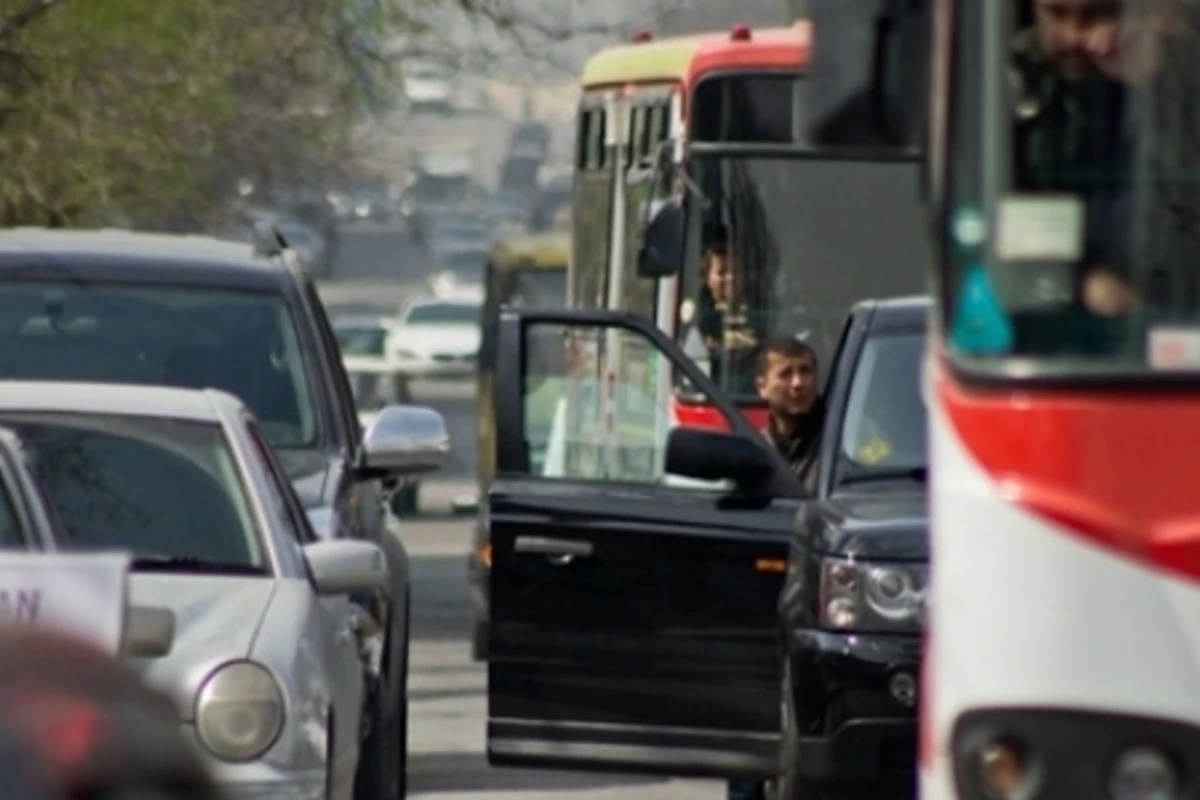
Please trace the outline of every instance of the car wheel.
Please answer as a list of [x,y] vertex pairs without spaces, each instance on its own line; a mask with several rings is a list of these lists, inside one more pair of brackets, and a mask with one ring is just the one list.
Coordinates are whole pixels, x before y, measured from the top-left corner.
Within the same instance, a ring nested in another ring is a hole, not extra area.
[[781,695],[781,738],[779,775],[774,787],[773,800],[804,800],[810,796],[801,783],[798,773],[795,755],[799,748],[799,734],[790,661],[786,656],[783,660]]

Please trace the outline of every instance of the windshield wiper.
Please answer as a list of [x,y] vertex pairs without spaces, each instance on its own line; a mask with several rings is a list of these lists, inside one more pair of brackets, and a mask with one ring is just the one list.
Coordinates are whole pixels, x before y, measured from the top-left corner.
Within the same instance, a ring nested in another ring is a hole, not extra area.
[[143,555],[134,557],[131,563],[132,570],[143,571],[184,572],[241,575],[267,575],[265,567],[244,563],[228,562],[198,557],[157,555]]
[[909,480],[924,483],[928,480],[928,467],[924,466],[913,467],[901,468],[857,469],[849,471],[840,477],[838,483],[843,485],[850,484],[892,480]]

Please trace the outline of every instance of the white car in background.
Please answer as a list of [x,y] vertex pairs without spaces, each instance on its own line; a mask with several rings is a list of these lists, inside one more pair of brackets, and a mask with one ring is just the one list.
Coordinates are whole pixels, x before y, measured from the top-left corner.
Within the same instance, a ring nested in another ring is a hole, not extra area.
[[389,336],[388,351],[393,363],[402,371],[414,377],[429,378],[469,377],[475,375],[477,354],[480,346],[482,302],[476,298],[460,298],[448,299],[433,298],[413,301],[402,311]]
[[454,80],[451,71],[445,66],[435,61],[420,59],[414,59],[405,63],[402,68],[404,93],[409,103],[415,108],[426,108],[442,111],[451,111],[454,106]]

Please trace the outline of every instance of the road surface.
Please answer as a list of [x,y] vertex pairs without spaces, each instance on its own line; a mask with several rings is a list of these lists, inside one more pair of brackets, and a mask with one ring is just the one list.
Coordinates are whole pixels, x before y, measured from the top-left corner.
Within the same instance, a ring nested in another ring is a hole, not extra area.
[[[486,673],[484,667],[471,661],[467,639],[466,564],[472,519],[450,515],[451,501],[474,492],[474,385],[470,382],[420,382],[413,387],[416,401],[437,408],[445,417],[455,451],[450,467],[422,486],[420,516],[397,522],[397,529],[413,560],[414,599],[410,675],[409,796],[437,800],[514,800],[521,797],[542,800],[716,800],[724,796],[720,783],[615,775],[490,769],[484,755],[486,716]],[[420,290],[428,262],[409,243],[401,230],[387,226],[370,225],[345,231],[335,281],[320,287],[327,304],[372,301],[398,304]]]

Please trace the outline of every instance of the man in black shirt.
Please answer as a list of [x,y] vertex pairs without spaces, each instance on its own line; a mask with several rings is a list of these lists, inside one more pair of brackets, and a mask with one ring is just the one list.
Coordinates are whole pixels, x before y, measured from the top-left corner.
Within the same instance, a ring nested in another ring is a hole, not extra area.
[[809,344],[794,338],[773,338],[764,343],[759,352],[756,381],[758,394],[768,405],[768,422],[763,432],[790,464],[800,481],[808,487],[815,478],[817,452],[824,416],[824,406],[819,393],[819,377],[816,353]]
[[[757,392],[768,406],[768,423],[762,431],[789,463],[800,481],[811,491],[816,474],[816,464],[824,413],[824,404],[819,392],[819,377],[816,353],[810,345],[797,339],[781,337],[766,340],[759,350],[756,373]],[[765,800],[765,790],[761,782],[738,778],[728,783],[727,800]]]

